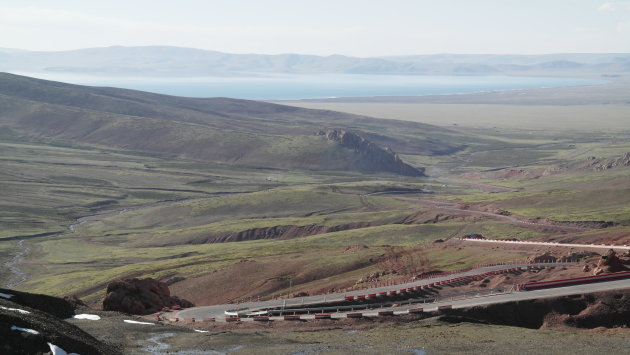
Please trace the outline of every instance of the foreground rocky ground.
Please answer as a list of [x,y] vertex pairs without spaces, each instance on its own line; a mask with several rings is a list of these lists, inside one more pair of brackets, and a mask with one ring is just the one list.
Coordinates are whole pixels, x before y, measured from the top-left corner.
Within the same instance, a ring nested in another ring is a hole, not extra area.
[[[81,305],[75,301],[0,289],[0,336],[2,340],[0,354],[42,354],[51,353],[49,342],[69,353],[86,354],[282,354],[482,354],[503,354],[507,352],[537,354],[595,353],[605,350],[610,353],[625,353],[630,345],[630,291],[613,292],[513,303],[453,311],[447,314],[432,313],[419,316],[350,320],[325,320],[313,321],[228,324],[224,323],[200,323],[175,326],[120,313],[94,310]],[[97,320],[71,318],[79,314],[88,314],[101,318]]]

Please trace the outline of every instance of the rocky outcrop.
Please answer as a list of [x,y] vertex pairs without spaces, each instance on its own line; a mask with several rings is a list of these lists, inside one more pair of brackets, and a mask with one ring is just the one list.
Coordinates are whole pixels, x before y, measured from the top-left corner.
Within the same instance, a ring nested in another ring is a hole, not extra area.
[[132,278],[119,281],[115,281],[107,285],[106,297],[103,302],[103,310],[110,311],[118,311],[133,314],[143,315],[155,313],[159,311],[164,307],[169,307],[177,305],[181,307],[190,307],[194,306],[191,302],[171,295],[168,286],[164,283],[151,278],[143,279]]
[[227,235],[214,236],[208,237],[195,241],[197,243],[210,243],[233,242],[264,239],[287,239],[314,235],[335,232],[369,227],[375,225],[369,222],[356,222],[347,224],[332,226],[312,225],[300,226],[290,225],[248,229],[243,231]]
[[595,171],[603,171],[619,167],[630,167],[630,151],[620,157],[614,158],[602,158],[590,157],[587,159],[588,163],[589,168],[590,167]]
[[357,157],[353,163],[358,171],[372,172],[386,172],[409,176],[415,176],[420,177],[425,176],[424,172],[424,168],[415,168],[403,162],[398,155],[388,148],[382,148],[357,134],[343,130],[330,129],[325,131],[321,130],[316,135],[324,137],[330,141],[335,142],[345,148],[353,150],[356,153]]
[[593,270],[593,275],[597,275],[605,273],[617,272],[620,271],[627,270],[620,258],[616,254],[614,250],[610,249],[606,255],[601,256],[596,266]]
[[[60,354],[59,348],[68,353],[87,354],[104,354],[113,355],[122,354],[119,350],[112,346],[96,339],[91,335],[65,320],[73,315],[75,304],[63,299],[45,295],[33,294],[12,290],[0,289],[0,294],[5,295],[0,297],[0,354],[48,354],[53,353]],[[54,344],[56,352],[53,352],[50,344]]]
[[549,252],[545,252],[544,254],[537,256],[528,258],[528,262],[533,263],[556,262],[557,258]]
[[541,176],[548,176],[557,174],[562,173],[566,171],[566,168],[564,167],[549,167],[551,168],[546,168],[541,174]]
[[365,245],[361,244],[357,245],[355,245],[349,246],[344,249],[344,253],[352,253],[364,250],[369,249],[369,247]]

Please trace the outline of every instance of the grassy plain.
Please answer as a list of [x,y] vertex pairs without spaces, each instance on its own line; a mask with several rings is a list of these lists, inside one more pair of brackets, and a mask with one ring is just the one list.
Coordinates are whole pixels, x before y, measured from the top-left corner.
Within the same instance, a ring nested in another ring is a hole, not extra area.
[[[351,173],[323,173],[239,168],[132,154],[120,151],[104,151],[88,147],[61,147],[35,143],[14,141],[0,143],[3,150],[3,182],[5,186],[2,247],[5,262],[11,258],[16,239],[22,239],[30,250],[28,259],[21,267],[30,277],[19,288],[58,295],[76,293],[91,301],[98,300],[106,283],[116,278],[130,276],[149,276],[165,279],[176,277],[188,279],[203,278],[216,271],[237,272],[243,260],[256,260],[259,270],[270,269],[262,280],[277,278],[287,273],[283,260],[296,259],[296,266],[292,269],[297,281],[294,290],[310,290],[341,285],[352,285],[357,279],[384,268],[377,263],[394,246],[415,247],[430,244],[434,241],[481,231],[486,235],[537,236],[536,232],[499,223],[484,223],[455,219],[442,223],[410,224],[404,221],[411,216],[431,220],[433,215],[426,206],[396,199],[389,195],[369,195],[374,192],[398,188],[454,191],[434,180]],[[467,255],[436,253],[424,267],[438,267],[444,270],[458,269],[482,261]],[[279,226],[293,226],[297,237],[303,228],[331,228],[309,236],[290,239],[267,239],[264,230]],[[260,240],[205,244],[204,238],[230,235],[256,229],[263,231]],[[264,292],[286,293],[287,284],[279,283]],[[345,249],[361,244],[366,249],[348,254]],[[358,227],[335,231],[336,226],[354,224]],[[38,237],[41,233],[58,233]],[[11,223],[16,218],[23,223]]]
[[623,104],[597,105],[593,104],[581,105],[535,105],[470,103],[464,104],[399,103],[389,102],[385,103],[309,102],[290,101],[282,103],[305,108],[324,109],[357,114],[368,115],[380,118],[421,122],[446,127],[456,127],[479,128],[487,130],[488,134],[507,132],[514,129],[527,139],[527,135],[534,136],[529,138],[544,138],[547,134],[576,133],[581,136],[585,133],[624,131],[629,131],[627,118],[630,108],[630,104]]

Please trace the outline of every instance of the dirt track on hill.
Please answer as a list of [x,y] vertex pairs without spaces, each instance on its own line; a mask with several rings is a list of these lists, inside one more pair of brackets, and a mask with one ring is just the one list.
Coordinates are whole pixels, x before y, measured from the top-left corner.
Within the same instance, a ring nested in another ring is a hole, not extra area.
[[398,199],[408,201],[416,201],[429,204],[434,208],[442,210],[451,211],[461,214],[468,214],[479,215],[493,218],[512,224],[522,225],[534,227],[545,227],[564,232],[575,232],[592,230],[593,228],[575,226],[563,225],[558,222],[554,222],[540,221],[532,222],[528,220],[523,220],[515,216],[494,212],[472,209],[470,205],[461,206],[454,202],[441,200],[435,200],[422,198],[406,197],[395,197]]

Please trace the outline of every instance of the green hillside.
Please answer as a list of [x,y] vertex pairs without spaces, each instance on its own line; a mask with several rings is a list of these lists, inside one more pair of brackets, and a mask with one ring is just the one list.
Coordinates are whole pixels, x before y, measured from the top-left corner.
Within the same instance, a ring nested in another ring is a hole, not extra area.
[[[0,74],[0,126],[7,135],[60,142],[66,141],[120,149],[148,152],[198,160],[264,167],[322,170],[352,170],[399,173],[404,170],[394,170],[371,153],[341,146],[315,134],[321,130],[342,128],[354,132],[381,148],[389,148],[398,153],[418,155],[444,154],[463,149],[461,145],[440,141],[439,136],[447,137],[456,133],[429,125],[399,121],[381,120],[340,113],[296,108],[267,103],[222,98],[206,99],[183,98],[119,89],[86,87],[40,80],[7,74]],[[393,152],[387,159],[395,159]]]

